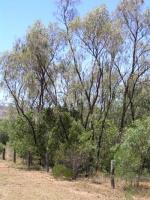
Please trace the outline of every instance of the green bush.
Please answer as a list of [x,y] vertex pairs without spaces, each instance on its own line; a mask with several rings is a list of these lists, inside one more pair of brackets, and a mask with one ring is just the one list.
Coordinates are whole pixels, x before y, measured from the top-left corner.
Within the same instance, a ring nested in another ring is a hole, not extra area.
[[134,177],[139,177],[149,170],[150,166],[149,159],[150,161],[150,117],[146,117],[148,118],[141,120],[137,120],[128,128],[126,130],[123,143],[121,144],[119,149],[115,156],[116,162],[116,172],[123,177],[127,179],[132,180],[136,178]]
[[61,164],[58,164],[54,166],[52,170],[52,172],[55,178],[60,178],[58,177],[63,178],[69,179],[73,177],[73,173],[71,169],[66,167],[67,166],[65,166]]

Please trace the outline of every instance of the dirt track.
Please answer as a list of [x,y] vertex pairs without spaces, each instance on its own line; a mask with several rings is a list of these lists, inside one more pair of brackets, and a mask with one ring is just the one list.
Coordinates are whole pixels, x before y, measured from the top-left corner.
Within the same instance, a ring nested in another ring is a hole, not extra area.
[[124,194],[118,189],[112,190],[109,185],[109,183],[99,184],[95,184],[90,182],[86,180],[80,181],[62,181],[56,180],[49,174],[45,172],[33,171],[28,171],[16,169],[10,166],[10,164],[6,162],[0,161],[0,200],[86,200],[124,200]]

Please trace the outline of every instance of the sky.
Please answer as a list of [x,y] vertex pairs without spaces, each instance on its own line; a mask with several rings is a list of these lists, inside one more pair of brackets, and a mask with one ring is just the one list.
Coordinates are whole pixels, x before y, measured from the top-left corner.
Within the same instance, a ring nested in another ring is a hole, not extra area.
[[[1,53],[7,50],[11,49],[12,46],[16,39],[23,37],[29,26],[30,26],[37,20],[41,20],[46,26],[50,21],[54,21],[56,18],[55,14],[54,14],[57,8],[56,7],[55,0],[4,0],[0,0],[0,53]],[[96,7],[101,5],[102,4],[106,4],[109,9],[110,10],[114,10],[117,5],[119,1],[120,0],[81,0],[80,6],[78,6],[78,9],[80,13],[80,15],[84,15],[89,11]]]

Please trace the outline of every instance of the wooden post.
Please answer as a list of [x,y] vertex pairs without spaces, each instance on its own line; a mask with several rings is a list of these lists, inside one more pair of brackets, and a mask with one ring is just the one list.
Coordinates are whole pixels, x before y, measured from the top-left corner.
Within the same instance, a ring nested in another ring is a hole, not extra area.
[[111,160],[111,186],[114,190],[115,188],[115,177],[114,179],[115,173],[115,160]]
[[47,172],[49,172],[49,154],[50,153],[46,152],[45,157],[46,169]]
[[5,160],[5,156],[6,152],[4,147],[2,155],[2,159]]
[[16,163],[16,150],[14,148],[13,158],[13,162]]

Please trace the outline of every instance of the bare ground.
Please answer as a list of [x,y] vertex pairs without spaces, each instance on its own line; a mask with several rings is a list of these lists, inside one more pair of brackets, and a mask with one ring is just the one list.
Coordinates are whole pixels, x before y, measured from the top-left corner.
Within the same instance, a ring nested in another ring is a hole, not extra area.
[[[32,171],[20,170],[13,167],[8,162],[0,161],[0,200],[86,200],[125,200],[124,191],[117,185],[117,189],[113,190],[110,188],[110,183],[106,181],[102,184],[93,183],[89,180],[67,181],[63,181],[54,179],[51,174],[47,174],[46,172],[36,171]],[[132,199],[139,200],[150,200],[150,196],[146,196],[140,194]]]

